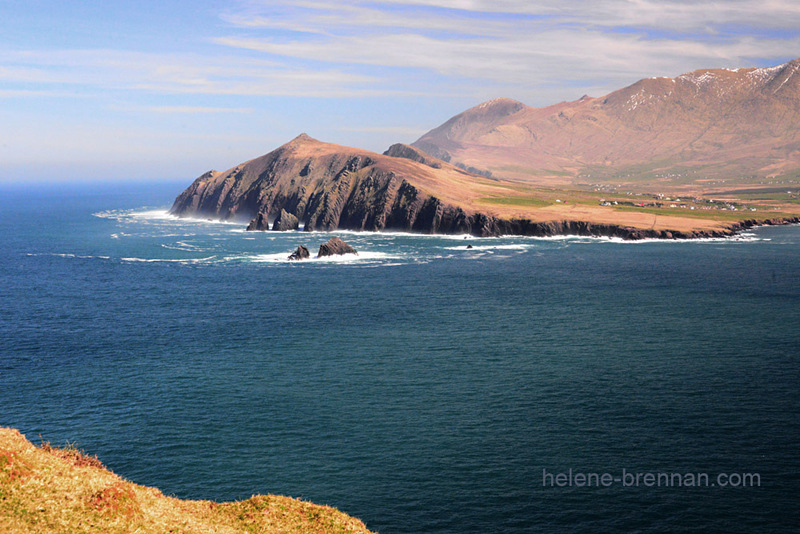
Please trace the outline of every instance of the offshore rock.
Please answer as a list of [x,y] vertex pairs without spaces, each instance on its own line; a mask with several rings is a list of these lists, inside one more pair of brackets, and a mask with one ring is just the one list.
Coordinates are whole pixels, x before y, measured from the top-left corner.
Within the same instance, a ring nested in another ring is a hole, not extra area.
[[320,246],[318,257],[323,257],[335,255],[353,254],[357,254],[357,251],[351,246],[339,238],[335,237],[332,238],[326,243]]
[[290,260],[302,260],[310,258],[310,252],[305,246],[301,245],[287,258]]
[[264,231],[269,230],[269,224],[268,219],[266,213],[261,212],[254,218],[250,221],[245,231]]

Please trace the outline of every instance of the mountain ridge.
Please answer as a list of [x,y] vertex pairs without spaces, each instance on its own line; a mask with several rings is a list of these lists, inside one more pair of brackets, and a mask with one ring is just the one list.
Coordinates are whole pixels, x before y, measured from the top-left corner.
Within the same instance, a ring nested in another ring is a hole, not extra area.
[[[646,78],[601,97],[586,97],[536,109],[507,98],[490,100],[460,113],[422,136],[411,145],[453,164],[483,169],[497,176],[533,183],[572,184],[579,175],[591,172],[593,166],[624,170],[629,166],[644,165],[654,169],[685,166],[714,177],[742,173],[754,173],[763,176],[800,169],[800,75],[800,58],[773,67],[741,69],[701,69],[672,78]],[[537,177],[551,171],[548,181]]]

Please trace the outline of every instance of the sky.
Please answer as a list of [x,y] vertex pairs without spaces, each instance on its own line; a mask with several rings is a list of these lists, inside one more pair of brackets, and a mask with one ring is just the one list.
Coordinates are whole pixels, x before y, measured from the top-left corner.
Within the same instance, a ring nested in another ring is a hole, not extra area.
[[320,140],[382,152],[395,142],[409,143],[459,112],[495,97],[510,97],[536,107],[605,94],[650,76],[674,76],[700,68],[765,67],[800,57],[800,3],[795,0],[684,1],[680,0],[402,0],[379,2],[357,0],[95,1],[0,0],[0,184],[82,180],[137,181],[192,179],[210,169],[224,170],[270,151],[304,132]]

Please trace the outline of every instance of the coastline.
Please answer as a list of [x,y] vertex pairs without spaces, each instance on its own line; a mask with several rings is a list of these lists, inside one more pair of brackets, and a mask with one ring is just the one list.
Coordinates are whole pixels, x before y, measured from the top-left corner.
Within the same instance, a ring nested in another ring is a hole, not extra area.
[[[800,216],[759,219],[752,218],[726,224],[720,228],[712,229],[677,230],[667,229],[660,230],[605,223],[571,220],[536,222],[526,219],[503,219],[482,214],[468,215],[457,209],[459,217],[435,221],[427,225],[414,224],[411,228],[406,227],[394,227],[370,228],[346,224],[340,224],[334,227],[316,228],[307,224],[301,226],[300,231],[309,232],[317,231],[384,232],[400,232],[412,235],[467,235],[484,238],[491,237],[548,237],[571,236],[605,238],[614,238],[630,241],[650,239],[665,240],[687,240],[734,237],[752,228],[767,226],[780,226],[800,224]],[[204,216],[200,214],[185,215],[169,210],[168,215],[179,219],[212,221],[221,223],[236,224],[213,215]],[[281,231],[270,229],[268,224],[257,225],[246,226],[246,231]]]

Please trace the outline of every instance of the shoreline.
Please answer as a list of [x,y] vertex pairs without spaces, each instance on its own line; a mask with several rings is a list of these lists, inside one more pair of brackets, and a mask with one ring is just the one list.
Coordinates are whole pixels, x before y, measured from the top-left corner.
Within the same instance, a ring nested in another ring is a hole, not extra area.
[[[659,230],[633,227],[616,224],[569,220],[541,222],[534,222],[527,219],[504,219],[478,214],[463,217],[461,224],[436,225],[426,228],[399,228],[395,227],[373,228],[358,228],[347,225],[334,227],[316,228],[302,225],[298,231],[307,232],[321,231],[326,232],[344,231],[357,233],[366,232],[388,233],[395,232],[411,235],[431,236],[438,235],[461,235],[481,238],[496,237],[556,237],[567,236],[621,239],[627,241],[634,241],[650,239],[663,240],[681,240],[714,239],[734,237],[749,229],[767,226],[783,226],[800,224],[800,216],[762,219],[746,219],[715,229],[677,230]],[[201,214],[183,215],[169,210],[167,215],[176,219],[197,220],[230,224],[238,224],[211,216],[204,218]],[[246,232],[271,232],[276,231],[263,226],[256,228],[246,226]]]

